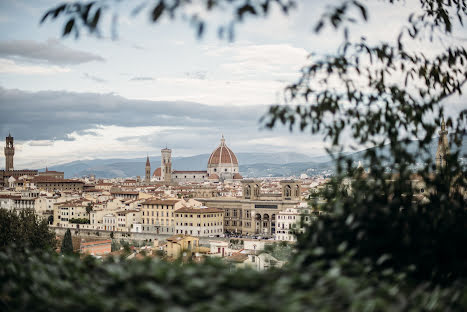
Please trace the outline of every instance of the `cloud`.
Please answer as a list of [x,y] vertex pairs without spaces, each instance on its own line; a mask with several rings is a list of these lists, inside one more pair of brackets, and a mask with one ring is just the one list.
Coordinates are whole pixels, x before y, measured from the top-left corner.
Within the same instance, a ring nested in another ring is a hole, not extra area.
[[196,71],[192,72],[186,72],[185,75],[187,78],[192,79],[205,80],[207,76],[207,71]]
[[31,40],[13,40],[0,42],[0,57],[18,60],[35,61],[45,62],[50,64],[63,65],[75,65],[95,61],[106,61],[103,57],[93,53],[73,49],[66,46],[58,40],[50,39],[44,42],[40,42]]
[[15,61],[2,58],[0,58],[0,73],[18,74],[29,75],[31,74],[46,75],[63,73],[71,71],[69,69],[64,67],[56,66],[49,66],[31,65],[17,64]]
[[227,60],[221,64],[220,69],[229,73],[231,77],[238,79],[267,80],[280,80],[291,81],[298,77],[299,70],[306,62],[309,52],[303,48],[284,43],[280,44],[261,44],[241,43],[232,45],[225,47],[205,47],[206,54],[212,57]]
[[84,73],[83,76],[85,78],[91,80],[95,82],[101,83],[105,83],[108,81],[106,80],[105,80],[96,76],[86,73]]
[[[101,158],[130,158],[147,154],[158,154],[161,148],[167,144],[173,149],[177,156],[185,156],[209,153],[219,144],[221,133],[225,135],[228,144],[236,152],[267,152],[283,150],[312,154],[324,153],[323,149],[319,149],[321,139],[304,134],[291,134],[285,129],[278,128],[273,131],[260,131],[259,118],[266,113],[267,107],[263,105],[237,107],[233,106],[210,106],[192,102],[131,100],[113,94],[79,93],[56,91],[26,92],[18,90],[0,88],[0,135],[7,135],[9,130],[22,150],[15,160],[18,164],[36,164],[47,159],[48,164],[84,159]],[[283,146],[278,146],[275,138],[279,139]]]
[[155,79],[152,77],[134,77],[129,80],[131,81],[152,81]]
[[64,92],[66,91],[50,91],[30,92],[0,87],[0,131],[6,132],[10,129],[19,138],[23,140],[40,140],[56,138],[61,139],[66,138],[66,134],[91,129],[98,125],[108,126],[115,125],[130,127],[160,125],[158,126],[208,127],[212,129],[236,129],[244,127],[258,127],[258,121],[267,108],[263,106],[255,106],[239,109],[235,107],[217,107],[200,104],[195,102],[134,100],[111,94]]

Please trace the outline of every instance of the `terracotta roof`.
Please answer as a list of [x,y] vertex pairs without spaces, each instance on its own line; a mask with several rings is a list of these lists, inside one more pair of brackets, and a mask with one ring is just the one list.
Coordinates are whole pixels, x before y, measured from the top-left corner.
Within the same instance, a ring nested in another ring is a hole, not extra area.
[[153,176],[158,177],[162,176],[161,175],[161,169],[160,167],[158,168],[154,171]]
[[150,199],[141,203],[144,205],[173,205],[179,202],[181,200],[168,200],[154,199]]
[[216,179],[219,179],[219,176],[216,174],[211,174],[209,177],[209,179],[214,179],[212,180]]
[[240,253],[235,253],[230,256],[225,258],[226,261],[233,262],[241,263],[248,259],[248,255]]
[[239,173],[235,173],[233,177],[233,179],[243,179],[243,178]]
[[129,213],[135,213],[140,211],[136,210],[122,210],[120,211],[116,211],[117,214],[125,214],[125,215]]
[[102,240],[98,241],[84,242],[81,242],[81,247],[88,246],[98,245],[103,244],[111,244],[112,242],[112,240]]
[[124,191],[120,190],[118,191],[111,191],[111,194],[124,194],[133,195],[137,195],[140,193],[136,191]]
[[173,171],[174,174],[180,173],[184,173],[193,174],[200,173],[207,174],[207,171]]
[[234,153],[226,146],[224,137],[222,136],[221,142],[219,146],[214,150],[210,157],[208,161],[208,166],[210,165],[225,164],[229,164],[238,165],[238,161]]
[[222,209],[214,208],[198,208],[188,207],[185,207],[175,210],[176,213],[222,213],[223,211]]
[[85,187],[84,192],[100,192],[103,191],[95,188],[94,188],[86,188]]
[[67,179],[63,179],[46,176],[35,176],[32,182],[39,183],[80,183],[84,185],[85,184],[83,181]]

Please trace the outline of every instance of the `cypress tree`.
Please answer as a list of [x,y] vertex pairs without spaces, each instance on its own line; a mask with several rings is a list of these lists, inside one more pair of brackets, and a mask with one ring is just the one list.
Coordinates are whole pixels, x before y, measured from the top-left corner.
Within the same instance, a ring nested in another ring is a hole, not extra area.
[[70,229],[67,229],[67,230],[63,239],[61,249],[61,253],[64,254],[71,254],[73,253],[73,249],[71,233]]

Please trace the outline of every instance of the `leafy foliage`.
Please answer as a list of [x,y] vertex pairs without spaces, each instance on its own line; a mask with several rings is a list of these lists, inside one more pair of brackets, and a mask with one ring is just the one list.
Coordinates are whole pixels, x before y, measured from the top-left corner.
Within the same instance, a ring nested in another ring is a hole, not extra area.
[[[453,185],[450,176],[440,175],[429,183],[426,189],[427,194],[414,194],[412,182],[409,177],[405,182],[391,179],[390,175],[383,185],[375,180],[362,179],[362,172],[356,172],[353,178],[352,189],[349,194],[347,189],[341,187],[342,181],[336,178],[327,189],[326,198],[334,198],[325,203],[323,209],[334,213],[321,216],[313,223],[304,234],[298,236],[298,248],[301,252],[301,258],[305,266],[319,260],[332,261],[344,250],[350,252],[355,261],[370,260],[379,272],[389,269],[395,272],[406,272],[413,280],[450,283],[460,278],[467,279],[467,251],[464,247],[467,242],[467,234],[465,230],[467,223],[467,205],[464,193],[446,186]],[[395,194],[392,197],[386,194]]]
[[90,220],[86,218],[73,218],[69,220],[70,223],[75,224],[89,224],[90,222]]
[[64,254],[73,254],[74,250],[73,249],[71,233],[70,229],[67,229],[67,230],[64,236],[61,247],[61,253]]
[[92,203],[88,203],[86,207],[86,212],[89,216],[90,212],[94,211],[93,210],[93,206]]
[[2,209],[0,211],[0,249],[4,249],[8,247],[15,246],[15,248],[28,248],[45,250],[55,248],[55,235],[48,228],[46,219],[42,220],[35,214],[33,210],[23,210],[17,211]]
[[269,244],[265,245],[264,250],[264,251],[270,254],[275,258],[280,261],[290,261],[292,258],[296,250],[295,250],[294,246],[291,245],[284,241],[278,243]]
[[[218,26],[217,31],[220,38],[227,38],[233,41],[235,25],[241,22],[248,17],[256,17],[261,16],[266,17],[271,10],[272,6],[279,7],[285,15],[295,7],[295,0],[251,0],[247,1],[217,0],[202,0],[197,3],[202,11],[210,13],[215,12],[229,12],[231,18],[224,24]],[[73,32],[77,38],[82,28],[87,29],[90,34],[100,35],[99,24],[102,23],[103,15],[110,12],[112,6],[110,1],[103,0],[83,2],[79,1],[69,3],[63,3],[47,11],[41,19],[42,24],[48,19],[54,20],[60,17],[65,17],[66,21],[63,31],[63,36],[67,36]],[[201,12],[193,13],[189,13],[189,8],[193,8],[195,4],[192,0],[156,0],[153,5],[148,11],[151,21],[155,23],[159,22],[165,18],[173,19],[180,18],[188,22],[195,30],[198,37],[203,35],[207,26],[206,20],[201,16]],[[131,15],[135,16],[148,7],[148,2],[144,1],[141,4],[137,5],[131,13]],[[112,34],[116,38],[116,32],[118,16],[115,12],[112,17]]]
[[[328,267],[321,261],[314,262],[305,270],[293,266],[280,270],[274,270],[263,273],[248,269],[230,270],[221,262],[210,260],[202,264],[188,263],[183,265],[148,259],[133,261],[115,262],[111,260],[102,263],[90,257],[82,260],[76,257],[62,257],[45,253],[40,254],[28,253],[13,256],[10,250],[0,252],[0,263],[8,262],[9,266],[0,266],[0,308],[4,311],[14,310],[55,311],[71,310],[76,311],[101,310],[116,311],[165,310],[202,311],[302,311],[306,310],[319,311],[429,311],[461,311],[467,307],[467,301],[465,284],[453,284],[448,287],[430,287],[429,283],[414,287],[406,282],[403,274],[387,274],[383,277],[372,272],[366,264],[350,263],[345,254]],[[350,265],[353,270],[346,270]]]

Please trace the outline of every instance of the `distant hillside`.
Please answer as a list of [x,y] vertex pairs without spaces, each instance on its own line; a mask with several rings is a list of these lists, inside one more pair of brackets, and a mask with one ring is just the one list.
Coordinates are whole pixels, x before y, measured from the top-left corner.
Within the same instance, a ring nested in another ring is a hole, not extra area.
[[[77,161],[49,167],[49,170],[53,170],[64,171],[66,177],[79,177],[92,174],[102,178],[127,177],[143,176],[146,157],[141,158],[127,159],[100,159]],[[240,169],[245,165],[253,165],[257,163],[267,163],[279,166],[295,162],[308,162],[314,159],[312,157],[298,153],[293,153],[282,152],[278,153],[236,153],[240,165]],[[173,168],[177,170],[206,170],[207,164],[210,154],[201,154],[196,156],[184,157],[173,157]],[[150,156],[151,168],[153,171],[160,166],[160,156]],[[318,156],[327,159],[328,156]]]
[[[240,166],[240,173],[246,177],[281,177],[298,176],[304,173],[311,175],[324,173],[329,174],[334,168],[334,164],[329,155],[311,156],[298,153],[292,153],[283,152],[281,153],[236,153]],[[76,161],[48,168],[52,170],[64,171],[66,177],[79,177],[92,174],[102,178],[127,177],[144,176],[144,169],[146,157],[133,159],[100,159],[80,161]],[[207,162],[209,158],[210,154],[203,154],[199,155],[186,157],[173,157],[173,168],[179,170],[206,170]],[[160,166],[160,156],[150,156],[150,159],[153,171]],[[355,162],[362,161],[365,150],[349,154]],[[432,140],[429,146],[432,157],[436,154],[437,144],[437,138]],[[467,137],[464,137],[461,155],[467,154]],[[379,152],[385,155],[389,155],[389,149],[386,147]],[[415,142],[409,146],[409,150],[414,150],[416,146]],[[367,165],[363,162],[363,166]]]

